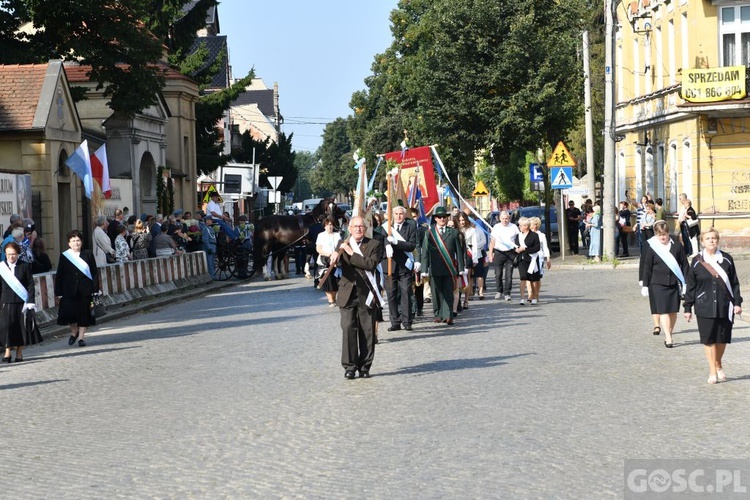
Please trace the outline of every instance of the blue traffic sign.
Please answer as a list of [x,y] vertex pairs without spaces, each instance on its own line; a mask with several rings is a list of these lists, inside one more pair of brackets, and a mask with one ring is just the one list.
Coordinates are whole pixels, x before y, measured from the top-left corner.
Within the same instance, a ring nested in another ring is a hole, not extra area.
[[539,182],[543,182],[543,173],[542,169],[540,165],[536,163],[532,163],[529,165],[530,169],[530,183]]
[[552,189],[565,189],[572,188],[573,184],[572,167],[552,167],[550,170],[550,184]]

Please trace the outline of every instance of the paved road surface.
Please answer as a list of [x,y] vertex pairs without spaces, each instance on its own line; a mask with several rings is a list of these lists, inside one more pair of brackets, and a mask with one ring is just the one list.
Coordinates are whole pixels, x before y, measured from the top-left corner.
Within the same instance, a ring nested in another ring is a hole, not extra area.
[[724,365],[731,381],[714,386],[706,385],[707,368],[694,324],[678,321],[675,349],[664,349],[662,337],[652,337],[647,301],[639,296],[634,269],[600,270],[557,270],[544,277],[542,304],[534,308],[490,300],[472,302],[453,327],[437,326],[423,318],[412,332],[382,333],[370,380],[345,381],[341,367],[339,315],[305,279],[245,284],[97,327],[86,348],[69,347],[63,338],[27,351],[25,364],[0,366],[0,389],[5,426],[0,456],[3,498],[614,498],[623,496],[623,460],[631,458],[741,458],[750,449],[746,401],[750,386],[750,346],[747,323],[739,322]]

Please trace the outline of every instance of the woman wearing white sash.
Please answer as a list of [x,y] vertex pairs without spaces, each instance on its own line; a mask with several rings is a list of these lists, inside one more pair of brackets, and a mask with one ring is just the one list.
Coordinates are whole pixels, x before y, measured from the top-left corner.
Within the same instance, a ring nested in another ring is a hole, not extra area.
[[541,285],[541,277],[543,277],[545,270],[549,270],[551,267],[551,255],[546,238],[546,235],[540,231],[541,225],[541,219],[538,217],[532,217],[530,220],[530,230],[536,233],[540,241],[540,246],[541,250],[537,253],[537,265],[540,271],[540,281],[528,281],[527,290],[530,286],[529,297],[531,298],[532,304],[537,304],[539,297]]
[[718,250],[719,234],[713,227],[704,231],[700,237],[703,249],[693,260],[687,274],[687,286],[684,303],[684,316],[690,322],[694,307],[697,320],[700,338],[709,366],[709,384],[726,381],[726,376],[721,362],[727,344],[731,343],[732,330],[734,316],[742,313],[741,305],[743,300],[740,294],[740,286],[733,260],[729,254]]
[[80,347],[86,346],[84,337],[88,327],[95,324],[95,320],[91,315],[90,308],[91,296],[98,291],[98,279],[97,264],[91,251],[82,248],[82,240],[81,233],[76,229],[67,234],[69,249],[60,255],[55,281],[55,294],[59,299],[57,325],[70,325],[71,336],[68,341],[69,345],[73,345],[77,339]]
[[[672,335],[680,305],[680,291],[687,269],[687,260],[683,247],[675,243],[671,239],[666,221],[657,221],[653,226],[654,235],[643,247],[645,253],[642,257],[641,274],[643,294],[649,296],[651,315],[659,315],[659,322],[660,328],[665,334],[665,347],[669,348],[673,347]],[[658,335],[656,328],[654,334]]]
[[[515,236],[515,243],[518,247],[514,250],[519,256],[518,266],[519,276],[519,292],[521,296],[519,304],[523,305],[527,303],[522,296],[526,289],[528,304],[537,304],[537,299],[530,296],[527,281],[536,282],[540,281],[542,274],[538,264],[538,254],[541,250],[540,240],[538,234],[530,230],[530,220],[525,217],[521,217],[518,221],[520,233]],[[532,284],[530,289],[535,289],[536,285]]]
[[22,251],[21,246],[15,242],[9,242],[4,249],[6,259],[1,263],[0,278],[0,341],[5,350],[2,362],[11,363],[11,351],[14,347],[16,351],[15,363],[23,361],[23,346],[40,343],[41,339],[26,331],[24,314],[27,309],[34,309],[35,287],[30,264],[18,260]]

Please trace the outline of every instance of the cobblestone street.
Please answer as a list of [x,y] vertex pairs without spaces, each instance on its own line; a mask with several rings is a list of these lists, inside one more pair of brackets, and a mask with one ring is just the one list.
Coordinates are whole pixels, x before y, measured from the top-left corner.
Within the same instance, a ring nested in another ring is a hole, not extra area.
[[327,308],[325,296],[304,279],[239,284],[197,300],[189,300],[95,327],[86,348],[69,347],[62,337],[26,351],[27,363],[0,366],[0,386],[7,429],[0,456],[4,498],[521,498],[615,498],[623,496],[623,460],[639,458],[742,458],[750,447],[746,423],[747,396],[750,385],[750,339],[747,322],[738,321],[724,363],[730,381],[713,386],[706,384],[708,370],[695,325],[678,318],[674,349],[664,349],[664,336],[653,337],[647,299],[640,297],[636,269],[554,269],[544,278],[540,306],[524,306],[492,300],[495,279],[488,279],[488,300],[472,302],[453,327],[436,325],[423,316],[412,331],[386,332],[383,324],[370,380],[345,381],[340,363],[341,335],[338,310]]

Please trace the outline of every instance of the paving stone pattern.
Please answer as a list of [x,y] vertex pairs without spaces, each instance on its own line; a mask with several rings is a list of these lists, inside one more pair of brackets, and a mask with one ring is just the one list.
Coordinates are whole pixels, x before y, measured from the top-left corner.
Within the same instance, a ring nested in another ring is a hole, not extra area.
[[[556,269],[544,278],[541,305],[523,306],[499,300],[472,301],[453,327],[436,326],[423,316],[411,332],[386,332],[383,324],[370,380],[345,381],[340,363],[341,336],[338,309],[328,309],[324,295],[303,279],[239,284],[196,300],[188,300],[96,327],[86,348],[70,347],[62,337],[26,351],[27,363],[0,366],[0,393],[6,427],[0,453],[3,498],[613,498],[623,497],[623,460],[631,458],[742,458],[750,447],[747,425],[747,396],[750,385],[750,346],[747,323],[739,321],[724,364],[730,381],[713,386],[706,385],[707,367],[694,323],[678,320],[675,349],[664,349],[663,336],[653,337],[647,301],[639,295],[635,269]],[[745,276],[750,264],[741,262]]]

